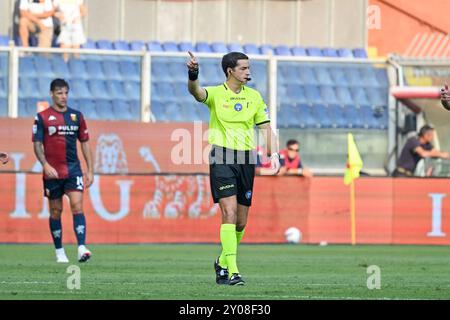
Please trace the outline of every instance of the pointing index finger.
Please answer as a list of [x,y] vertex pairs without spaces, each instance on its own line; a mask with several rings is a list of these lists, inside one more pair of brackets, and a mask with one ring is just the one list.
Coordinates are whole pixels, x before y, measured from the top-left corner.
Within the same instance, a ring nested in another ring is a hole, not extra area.
[[192,59],[195,59],[195,57],[191,51],[188,51],[188,53]]

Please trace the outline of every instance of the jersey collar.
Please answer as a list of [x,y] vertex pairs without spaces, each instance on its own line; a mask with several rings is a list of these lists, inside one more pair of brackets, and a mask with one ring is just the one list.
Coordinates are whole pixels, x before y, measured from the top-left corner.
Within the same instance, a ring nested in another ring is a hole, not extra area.
[[226,83],[225,81],[223,84],[223,86],[224,86],[226,90],[228,90],[232,93],[237,95],[241,93],[244,89],[245,91],[245,86],[243,85],[241,85],[241,91],[240,89],[239,93],[236,93],[230,89]]

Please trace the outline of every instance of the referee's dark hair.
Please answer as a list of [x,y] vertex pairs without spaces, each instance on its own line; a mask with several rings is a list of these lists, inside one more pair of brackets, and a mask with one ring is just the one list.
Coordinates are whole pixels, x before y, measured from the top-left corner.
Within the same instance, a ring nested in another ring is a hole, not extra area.
[[52,81],[50,85],[50,91],[54,92],[56,89],[57,88],[62,88],[66,87],[69,91],[69,84],[63,79],[57,78]]
[[300,144],[299,143],[298,141],[294,139],[291,139],[287,141],[286,146],[287,147],[289,147],[296,144]]
[[434,130],[434,127],[430,125],[424,125],[419,131],[419,137],[423,137],[428,131],[430,131]]
[[227,73],[228,68],[234,69],[237,65],[238,60],[247,60],[249,59],[247,55],[243,53],[239,52],[231,52],[223,56],[222,61],[222,65],[223,73],[224,71],[226,77],[228,77],[228,71]]

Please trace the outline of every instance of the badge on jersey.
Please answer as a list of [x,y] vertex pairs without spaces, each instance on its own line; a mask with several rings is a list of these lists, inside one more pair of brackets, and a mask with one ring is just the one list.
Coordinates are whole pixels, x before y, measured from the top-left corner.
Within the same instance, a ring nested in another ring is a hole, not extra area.
[[234,109],[239,112],[240,111],[241,111],[243,107],[241,103],[237,103],[236,105],[235,103]]
[[71,118],[72,121],[76,122],[77,120],[77,115],[75,114],[70,114]]

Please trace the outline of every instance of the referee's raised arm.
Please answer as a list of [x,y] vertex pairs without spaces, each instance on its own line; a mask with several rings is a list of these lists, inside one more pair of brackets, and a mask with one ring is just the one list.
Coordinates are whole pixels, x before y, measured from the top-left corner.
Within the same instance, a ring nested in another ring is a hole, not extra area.
[[190,57],[189,61],[187,63],[189,80],[188,81],[188,89],[190,93],[196,100],[200,102],[204,102],[206,100],[207,96],[206,90],[200,86],[198,78],[199,70],[199,64],[192,52],[188,51],[188,53]]

